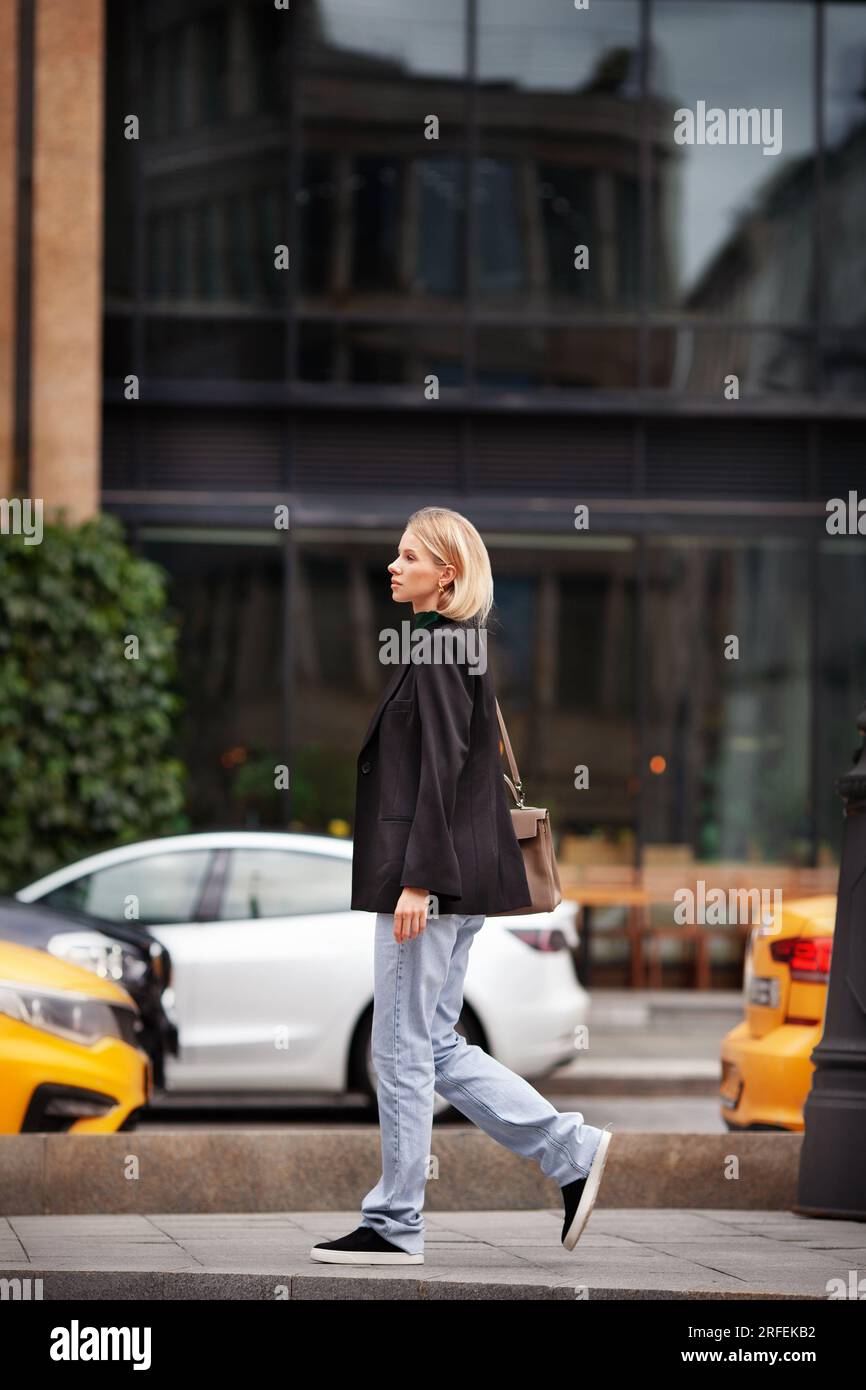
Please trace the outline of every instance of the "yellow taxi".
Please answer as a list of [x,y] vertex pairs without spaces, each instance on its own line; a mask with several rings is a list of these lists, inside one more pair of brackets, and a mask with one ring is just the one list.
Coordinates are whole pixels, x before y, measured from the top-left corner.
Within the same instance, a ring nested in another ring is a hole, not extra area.
[[720,1112],[729,1130],[804,1130],[803,1111],[814,1069],[810,1056],[823,1034],[837,900],[835,895],[797,899],[783,906],[777,921],[754,926],[747,944],[744,979],[745,1018],[723,1038],[721,1050]]
[[124,988],[84,967],[58,958],[49,952],[0,939],[0,1133],[53,1132],[108,1133],[131,1128],[138,1113],[149,1101],[153,1085],[152,1062],[139,1045],[139,1010]]

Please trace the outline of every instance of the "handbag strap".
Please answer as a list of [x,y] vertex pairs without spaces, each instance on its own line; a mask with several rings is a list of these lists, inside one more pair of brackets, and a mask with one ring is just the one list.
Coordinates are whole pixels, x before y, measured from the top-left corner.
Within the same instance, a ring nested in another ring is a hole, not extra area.
[[[522,807],[525,799],[517,766],[512,747],[499,704],[498,699],[495,700],[498,720],[503,742],[513,781],[509,783],[515,793],[518,805]],[[503,774],[508,782],[508,777]]]

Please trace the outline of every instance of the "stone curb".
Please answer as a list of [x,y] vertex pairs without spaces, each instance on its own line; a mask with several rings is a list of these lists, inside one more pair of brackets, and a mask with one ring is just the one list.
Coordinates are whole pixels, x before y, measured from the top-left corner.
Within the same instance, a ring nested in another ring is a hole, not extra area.
[[[106,1135],[0,1135],[0,1215],[250,1212],[354,1210],[361,1195],[375,1184],[381,1171],[379,1130],[373,1125],[343,1128],[333,1126],[268,1132],[236,1130],[149,1132],[145,1129]],[[705,1133],[615,1132],[598,1201],[598,1207],[794,1210],[802,1133]],[[515,1155],[475,1128],[434,1126],[425,1204],[429,1211],[524,1210],[561,1206],[559,1187],[532,1162]]]
[[593,1303],[610,1301],[661,1300],[702,1301],[799,1300],[815,1302],[813,1293],[776,1293],[742,1288],[733,1293],[714,1289],[592,1287],[586,1298],[579,1297],[577,1280],[494,1282],[392,1275],[373,1278],[350,1274],[343,1270],[333,1275],[292,1275],[284,1279],[256,1274],[111,1270],[87,1271],[28,1268],[0,1268],[0,1280],[26,1277],[31,1281],[41,1280],[52,1296],[41,1301],[249,1300],[275,1302],[275,1285],[284,1290],[280,1300],[384,1300],[419,1301],[442,1300],[550,1300]]

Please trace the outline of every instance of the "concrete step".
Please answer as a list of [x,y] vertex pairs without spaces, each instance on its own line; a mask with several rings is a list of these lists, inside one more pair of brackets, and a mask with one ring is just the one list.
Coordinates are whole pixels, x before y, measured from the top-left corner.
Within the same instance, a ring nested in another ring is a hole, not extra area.
[[[94,1136],[48,1134],[0,1136],[0,1215],[181,1212],[194,1213],[352,1210],[380,1177],[380,1133],[375,1125],[265,1130],[136,1131]],[[794,1206],[802,1134],[758,1133],[615,1132],[598,1204],[603,1207],[715,1208],[728,1211],[787,1210]],[[561,1207],[560,1189],[533,1163],[511,1153],[478,1129],[437,1124],[434,1128],[425,1206],[428,1211],[523,1210]]]
[[718,1059],[674,1059],[653,1057],[639,1058],[598,1058],[593,1055],[561,1069],[535,1084],[540,1091],[552,1097],[566,1096],[575,1097],[575,1106],[583,1096],[634,1096],[643,1099],[649,1096],[667,1097],[690,1096],[710,1097],[718,1095],[720,1079],[720,1064]]

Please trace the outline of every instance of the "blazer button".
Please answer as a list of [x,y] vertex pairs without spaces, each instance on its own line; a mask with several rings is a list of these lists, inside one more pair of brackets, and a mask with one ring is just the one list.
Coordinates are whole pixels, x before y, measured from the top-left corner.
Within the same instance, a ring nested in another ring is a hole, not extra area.
[[364,761],[361,765],[360,771],[365,774],[370,772],[372,767],[372,763],[368,761]]

